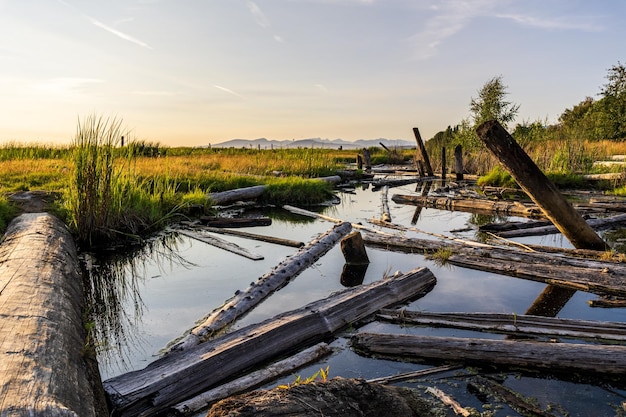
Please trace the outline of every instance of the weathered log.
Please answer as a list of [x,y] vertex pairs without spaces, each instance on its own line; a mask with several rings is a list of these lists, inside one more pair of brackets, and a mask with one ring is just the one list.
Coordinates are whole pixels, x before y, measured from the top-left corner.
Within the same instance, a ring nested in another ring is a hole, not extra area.
[[[259,185],[220,192],[210,193],[209,196],[210,201],[215,205],[223,205],[227,203],[231,203],[236,201],[257,199],[264,193],[267,188],[267,185]],[[333,183],[337,183],[341,181],[341,177],[336,175],[334,176],[314,178],[311,179]]]
[[[292,213],[308,217],[320,219],[338,224],[345,222],[340,219],[335,218],[318,213],[313,212],[300,208],[288,205],[284,205],[282,208]],[[391,236],[390,234],[373,229],[362,225],[358,223],[352,223],[352,228],[362,230],[372,233],[382,234],[387,236]]]
[[441,390],[435,387],[427,387],[426,391],[434,396],[440,400],[444,404],[450,407],[456,415],[459,415],[464,417],[468,417],[471,415],[470,411],[463,407],[455,400]]
[[290,373],[307,364],[318,360],[332,353],[332,350],[327,343],[320,343],[293,356],[275,363],[208,391],[186,401],[180,403],[171,408],[179,415],[189,415],[200,411],[207,408],[212,404],[217,401],[242,392],[258,387],[286,374]]
[[479,232],[491,232],[500,235],[501,232],[512,231],[510,230],[528,229],[547,226],[551,226],[554,227],[551,221],[547,220],[533,220],[529,221],[519,221],[500,223],[490,223],[483,225],[479,226]]
[[[552,234],[560,232],[556,226],[552,225],[541,225],[541,226],[526,228],[503,231],[497,233],[499,236],[508,238],[513,237],[532,236]],[[612,227],[616,225],[626,223],[626,214],[617,215],[605,218],[589,219],[586,222],[590,227],[596,230],[600,230]]]
[[513,201],[497,201],[485,199],[469,199],[449,197],[401,195],[397,194],[392,196],[392,200],[399,204],[408,204],[434,208],[452,211],[460,211],[473,213],[496,214],[513,215],[532,218],[543,217],[540,209],[536,206]]
[[474,247],[469,247],[450,241],[438,241],[414,238],[385,236],[370,233],[366,233],[362,236],[366,244],[412,253],[432,253],[442,248],[453,250],[453,255],[447,258],[446,262],[454,265],[556,285],[567,288],[585,291],[602,295],[609,294],[621,296],[626,295],[626,265],[618,262],[586,259],[556,254],[545,254],[538,252],[524,252],[508,248],[500,248],[493,246],[488,248]]
[[403,275],[378,281],[339,292],[299,309],[284,313],[260,323],[251,325],[193,347],[186,351],[164,356],[150,364],[145,369],[124,374],[105,381],[104,386],[112,407],[121,416],[143,416],[156,414],[170,406],[191,397],[231,378],[238,373],[264,363],[297,348],[303,348],[325,340],[335,332],[374,313],[381,308],[405,302],[419,297],[432,289],[436,280],[433,274],[426,268],[417,268]]
[[434,176],[433,170],[430,161],[426,148],[422,139],[418,128],[414,126],[413,130],[417,145],[417,148],[419,152],[419,160],[423,161],[425,171],[428,176]]
[[517,368],[542,369],[558,372],[585,372],[598,375],[623,375],[626,371],[626,346],[559,343],[518,340],[504,340],[411,335],[401,334],[358,333],[352,337],[351,344],[357,351],[369,354],[396,356],[413,361],[435,360],[456,363],[458,362],[508,366]]
[[584,220],[567,200],[563,196],[556,187],[543,173],[501,125],[495,120],[490,120],[480,125],[476,130],[479,137],[486,146],[505,167],[520,186],[541,209],[545,214],[561,232],[576,248],[583,249],[603,250],[607,248],[606,244]]
[[511,314],[495,313],[482,313],[450,312],[442,313],[384,309],[377,313],[377,318],[391,321],[395,323],[421,325],[435,327],[450,327],[469,330],[517,335],[522,336],[533,336],[558,337],[591,340],[610,340],[626,342],[626,324],[617,322],[606,322]]
[[314,417],[327,416],[355,417],[372,416],[399,417],[435,415],[429,402],[419,396],[418,391],[408,388],[373,384],[355,379],[334,378],[328,381],[321,381],[298,385],[288,389],[278,388],[267,391],[261,390],[226,399],[214,405],[206,417],[264,417],[287,416]]
[[464,173],[463,158],[462,145],[457,145],[454,150],[455,162],[455,167],[456,181],[460,181],[464,179]]
[[0,246],[0,412],[1,416],[86,416],[107,415],[106,405],[98,375],[90,374],[85,353],[87,331],[83,325],[82,306],[82,282],[75,245],[65,225],[55,217],[44,213],[30,213],[21,215],[11,222]]
[[192,227],[195,229],[205,230],[212,233],[223,234],[246,238],[274,244],[286,246],[291,247],[300,247],[304,246],[304,242],[298,241],[282,238],[270,236],[251,233],[237,230],[218,228],[207,226],[199,226],[197,225]]
[[293,255],[284,260],[271,271],[259,278],[244,291],[239,291],[230,299],[203,318],[201,323],[195,327],[181,339],[165,349],[164,353],[184,350],[200,343],[250,311],[265,299],[288,283],[330,250],[339,240],[350,232],[352,226],[348,223],[343,223],[330,229],[324,234],[310,242]]
[[443,373],[459,369],[461,367],[457,365],[443,365],[436,367],[432,367],[416,371],[412,371],[394,375],[390,376],[376,378],[367,380],[367,382],[383,384],[387,384],[391,383],[400,382],[417,379],[436,374]]
[[261,260],[265,258],[262,255],[254,253],[238,245],[220,238],[196,231],[191,231],[176,229],[176,232],[182,235],[202,242],[219,248],[245,257],[254,260]]
[[386,222],[391,222],[392,220],[389,208],[388,201],[388,190],[389,188],[390,187],[386,186],[382,188],[381,195],[382,210],[381,221]]

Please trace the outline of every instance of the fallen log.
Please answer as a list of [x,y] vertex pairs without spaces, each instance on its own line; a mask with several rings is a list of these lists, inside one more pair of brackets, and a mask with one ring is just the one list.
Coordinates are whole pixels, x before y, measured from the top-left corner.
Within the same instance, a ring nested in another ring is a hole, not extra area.
[[261,260],[265,258],[262,255],[254,253],[238,245],[220,238],[196,231],[191,231],[176,229],[177,233],[182,235],[225,250],[253,260]]
[[373,383],[386,384],[411,380],[422,378],[436,374],[443,373],[447,373],[447,372],[460,369],[461,367],[457,365],[442,365],[444,366],[432,367],[416,371],[412,371],[394,375],[390,376],[376,378],[367,380],[367,382]]
[[[552,225],[540,225],[540,226],[496,232],[499,236],[508,238],[513,237],[533,236],[560,233],[556,226]],[[616,225],[626,223],[626,214],[620,214],[618,215],[605,218],[589,219],[585,221],[589,226],[595,230],[600,230],[612,227]]]
[[513,201],[499,201],[484,199],[469,199],[449,197],[402,195],[397,194],[392,196],[392,200],[399,204],[408,204],[452,211],[460,211],[473,213],[513,215],[532,218],[543,217],[540,209],[535,205],[525,204]]
[[617,341],[626,342],[626,324],[617,322],[605,322],[512,314],[490,313],[474,313],[460,312],[442,313],[384,309],[377,313],[377,318],[401,324],[409,324],[436,327],[448,327],[485,332],[491,332],[523,336],[534,336],[557,337],[590,340]]
[[372,314],[381,308],[406,302],[418,298],[432,289],[436,281],[434,275],[426,268],[417,268],[405,274],[342,291],[298,309],[281,314],[271,319],[251,325],[190,348],[186,351],[161,357],[143,369],[118,376],[104,382],[104,387],[113,410],[121,416],[144,416],[159,413],[171,406],[226,381],[242,371],[252,368],[299,348],[307,347],[326,339],[335,332]]
[[269,243],[291,247],[299,247],[304,246],[304,242],[270,236],[251,233],[238,230],[234,230],[207,226],[202,226],[194,225],[191,229],[198,229],[213,233],[229,235],[251,239]]
[[184,350],[200,343],[247,313],[272,294],[284,286],[335,246],[335,244],[351,231],[351,225],[347,222],[333,227],[319,237],[310,242],[293,255],[284,260],[270,272],[260,277],[244,291],[237,291],[233,297],[204,317],[199,324],[180,340],[165,348],[164,353]]
[[87,333],[83,323],[82,307],[83,299],[80,270],[75,245],[68,230],[60,220],[46,213],[30,213],[19,216],[10,223],[0,247],[0,415],[5,416],[108,416],[96,363],[92,368],[88,362],[96,360],[84,350],[87,346]]
[[385,185],[382,189],[381,194],[382,210],[381,221],[386,222],[391,222],[392,219],[391,216],[388,203],[388,191],[389,187]]
[[[213,205],[223,205],[227,203],[244,200],[252,200],[260,197],[264,193],[267,188],[267,185],[259,185],[220,192],[210,193],[208,197]],[[337,175],[327,177],[313,178],[310,180],[326,181],[324,182],[335,183],[341,182],[341,177]]]
[[183,416],[193,414],[207,408],[215,402],[228,397],[260,386],[279,377],[287,374],[307,364],[318,360],[332,353],[332,349],[325,343],[320,343],[293,356],[275,363],[208,391],[186,401],[180,403],[171,408],[178,414]]
[[203,216],[199,218],[203,224],[210,227],[221,228],[238,228],[247,227],[268,226],[272,224],[271,218],[264,217],[256,218],[235,218],[225,217],[207,216]]
[[502,248],[493,246],[489,248],[470,247],[449,241],[438,241],[414,238],[385,236],[369,233],[365,233],[362,238],[366,244],[404,252],[424,254],[436,252],[442,248],[450,250],[454,253],[444,261],[453,265],[557,285],[561,287],[595,293],[601,295],[611,295],[624,296],[626,292],[626,264],[618,262],[587,259],[557,254],[546,254],[538,252],[524,252],[508,248]]
[[368,355],[378,355],[391,356],[418,362],[433,360],[455,363],[502,365],[516,368],[545,369],[556,372],[584,372],[597,375],[623,375],[626,371],[626,346],[559,343],[554,343],[519,340],[504,340],[410,335],[401,334],[358,333],[351,338],[351,345],[356,351]]

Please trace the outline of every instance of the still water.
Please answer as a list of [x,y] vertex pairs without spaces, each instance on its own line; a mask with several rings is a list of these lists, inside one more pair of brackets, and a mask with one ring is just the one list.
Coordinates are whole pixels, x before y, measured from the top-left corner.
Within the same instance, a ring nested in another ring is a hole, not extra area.
[[[118,281],[117,291],[99,295],[96,301],[101,307],[100,316],[106,319],[95,319],[94,331],[102,342],[99,358],[103,379],[145,367],[167,343],[180,336],[196,322],[239,290],[243,290],[298,249],[229,236],[220,236],[265,257],[261,261],[253,261],[186,237],[173,235],[153,241],[151,246],[105,264],[94,261],[102,269],[111,269],[104,279]],[[400,253],[367,247],[370,262],[363,283],[373,282],[397,271],[405,272],[420,266],[427,266],[437,278],[437,284],[431,292],[407,306],[410,310],[441,312],[486,312],[523,314],[545,288],[545,284],[453,266],[441,266],[421,255]],[[506,386],[537,399],[544,410],[548,404],[557,404],[570,416],[604,416],[623,415],[622,401],[626,401],[626,391],[606,386],[559,380],[536,375],[501,374]],[[282,312],[295,309],[344,288],[340,282],[344,259],[338,245],[313,265],[239,321],[236,328],[261,321]],[[331,376],[374,378],[425,368],[425,365],[364,358],[351,351],[347,343],[349,334],[338,337],[332,344],[337,352],[325,360],[297,372],[305,377],[313,374],[322,367],[329,366]],[[467,213],[422,209],[416,220],[416,207],[396,204],[389,199],[392,222],[429,232],[469,239],[477,239],[477,224],[486,219]],[[346,221],[368,225],[368,219],[381,217],[381,193],[365,186],[337,194],[341,203],[324,208],[323,214]],[[308,242],[334,225],[327,221],[294,216],[281,209],[272,209],[262,213],[274,219],[271,226],[245,229],[250,232]],[[578,291],[559,313],[558,317],[626,322],[626,309],[589,308],[587,301],[598,296]],[[437,385],[463,404],[484,411],[478,397],[469,393],[463,383],[467,377],[451,372],[428,381],[427,385]],[[501,338],[502,336],[460,330],[419,327],[402,327],[373,321],[359,330],[420,334]],[[571,248],[568,241],[558,234],[535,238],[518,238],[519,242]],[[416,185],[389,189],[389,194],[416,194]],[[520,415],[506,407],[497,411],[495,415]],[[433,238],[427,234],[411,231],[406,236]],[[272,383],[269,387],[294,380],[291,376]],[[419,383],[405,383],[417,388]]]

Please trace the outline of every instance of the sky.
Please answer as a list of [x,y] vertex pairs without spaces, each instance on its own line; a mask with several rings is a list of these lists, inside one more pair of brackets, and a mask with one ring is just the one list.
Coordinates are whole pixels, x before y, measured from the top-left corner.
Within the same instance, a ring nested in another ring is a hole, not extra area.
[[70,144],[80,122],[91,116],[120,120],[129,138],[174,146],[201,146],[238,138],[288,140],[312,138],[355,140],[381,138],[414,140],[412,127],[418,127],[424,140],[470,116],[469,103],[487,81],[500,75],[507,88],[508,100],[521,106],[516,122],[556,122],[560,114],[590,96],[597,99],[609,68],[626,60],[626,2],[617,0],[141,0],[0,0],[0,143]]

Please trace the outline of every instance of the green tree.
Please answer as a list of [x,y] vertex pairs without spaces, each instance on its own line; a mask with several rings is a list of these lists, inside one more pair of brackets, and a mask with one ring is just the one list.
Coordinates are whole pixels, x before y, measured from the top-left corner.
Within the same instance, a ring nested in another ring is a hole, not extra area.
[[603,118],[605,134],[607,139],[622,140],[626,139],[626,66],[618,61],[618,64],[610,68],[606,77],[607,83],[603,86],[600,94],[603,98],[600,101],[601,110],[607,117]]
[[516,119],[519,109],[519,105],[506,101],[507,91],[507,86],[503,85],[502,76],[491,78],[478,92],[478,98],[471,98],[470,109],[475,127],[486,121],[494,119],[498,121],[503,127],[507,128],[508,124]]

